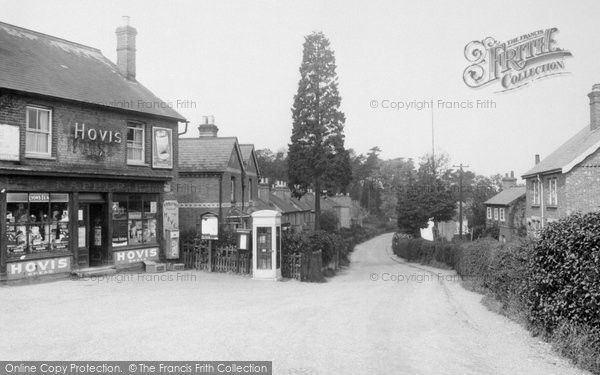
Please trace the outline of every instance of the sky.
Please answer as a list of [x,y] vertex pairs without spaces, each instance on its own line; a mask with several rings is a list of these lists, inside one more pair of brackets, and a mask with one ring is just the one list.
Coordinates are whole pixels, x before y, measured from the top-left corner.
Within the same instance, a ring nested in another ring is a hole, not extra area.
[[[237,136],[241,143],[253,143],[256,148],[287,149],[292,127],[291,108],[298,84],[304,37],[314,31],[322,31],[329,39],[336,58],[342,109],[346,116],[345,133],[347,147],[364,154],[377,145],[383,159],[417,157],[432,151],[432,122],[435,153],[448,152],[452,163],[468,165],[468,170],[485,175],[514,171],[518,177],[534,166],[534,154],[540,154],[542,159],[589,123],[589,94],[593,84],[600,83],[600,43],[595,40],[600,10],[599,1],[450,1],[436,0],[414,1],[241,1],[84,1],[0,1],[0,21],[98,48],[112,61],[116,61],[116,28],[123,23],[122,16],[129,16],[131,25],[137,29],[137,79],[190,121],[186,137],[195,137],[203,115],[213,115],[221,136]],[[554,38],[557,46],[571,52],[573,56],[564,60],[564,74],[537,80],[519,89],[502,92],[498,83],[474,89],[465,84],[462,73],[471,64],[464,56],[465,45],[491,36],[502,43],[534,31],[557,28]],[[390,108],[396,103],[432,102],[431,108]]]

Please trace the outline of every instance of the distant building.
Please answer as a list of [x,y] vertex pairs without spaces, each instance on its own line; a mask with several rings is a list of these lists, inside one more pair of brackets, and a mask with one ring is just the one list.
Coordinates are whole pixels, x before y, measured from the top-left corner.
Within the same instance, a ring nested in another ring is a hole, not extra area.
[[502,180],[503,186],[502,191],[485,202],[486,210],[486,226],[489,227],[495,225],[499,228],[499,241],[504,242],[509,241],[520,234],[519,233],[525,226],[525,204],[526,186],[516,186],[517,179],[514,176],[514,172],[511,172],[510,177],[507,173]]
[[[460,234],[459,203],[457,201],[456,206],[455,214],[452,220],[450,220],[443,222],[438,222],[435,227],[437,231],[437,235],[441,238],[443,238],[450,241],[455,238],[458,238]],[[463,236],[470,234],[466,212],[466,206],[463,201],[463,205],[462,232]]]
[[548,156],[542,160],[536,154],[536,165],[521,177],[526,180],[526,216],[528,232],[535,234],[549,222],[555,221],[575,212],[588,212],[598,210],[600,205],[600,84],[595,84],[588,95],[590,102],[590,124],[582,129]]

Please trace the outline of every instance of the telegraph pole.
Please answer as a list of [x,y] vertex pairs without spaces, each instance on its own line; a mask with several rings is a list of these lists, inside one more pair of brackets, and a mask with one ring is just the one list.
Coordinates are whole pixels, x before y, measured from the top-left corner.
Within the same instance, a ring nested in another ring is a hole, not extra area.
[[470,166],[466,165],[463,165],[462,162],[459,166],[453,165],[454,168],[459,168],[459,240],[462,240],[463,230],[463,168],[467,168]]

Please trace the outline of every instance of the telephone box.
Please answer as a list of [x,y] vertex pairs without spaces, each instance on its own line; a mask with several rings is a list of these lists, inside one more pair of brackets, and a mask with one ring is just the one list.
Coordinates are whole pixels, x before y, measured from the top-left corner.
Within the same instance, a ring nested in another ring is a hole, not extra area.
[[282,278],[281,273],[281,213],[271,210],[261,210],[252,213],[252,223],[253,279],[262,280],[279,280]]

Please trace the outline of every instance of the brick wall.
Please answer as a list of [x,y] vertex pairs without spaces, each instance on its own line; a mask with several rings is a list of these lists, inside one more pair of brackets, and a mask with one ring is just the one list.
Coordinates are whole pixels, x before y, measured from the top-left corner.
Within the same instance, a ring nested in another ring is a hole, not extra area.
[[583,212],[597,211],[600,207],[600,151],[597,151],[585,160],[571,171],[567,173],[566,178],[567,188],[565,192],[565,198],[568,203],[565,211],[565,215],[578,211]]
[[[600,209],[600,152],[599,150],[581,163],[566,174],[556,174],[543,176],[544,186],[544,218],[546,223],[549,220],[557,220],[565,217],[570,214],[577,212],[588,212]],[[532,206],[533,192],[533,182],[536,178],[531,178],[527,180],[527,187],[526,218],[536,217],[541,218],[542,214],[540,206]],[[555,207],[549,206],[546,200],[547,198],[548,180],[553,177],[557,177],[557,185],[558,203]]]
[[[0,124],[17,125],[21,127],[20,136],[20,162],[0,161],[0,166],[26,165],[69,170],[78,167],[95,171],[105,171],[109,174],[125,171],[139,176],[175,176],[177,169],[177,121],[163,119],[136,113],[113,111],[94,106],[82,105],[75,103],[40,99],[14,94],[2,94],[0,98]],[[28,105],[52,109],[52,146],[51,159],[30,158],[25,155],[26,145],[26,109]],[[152,169],[152,127],[162,127],[172,129],[173,153],[173,169]],[[127,166],[127,122],[141,123],[145,125],[145,166]],[[85,134],[85,139],[75,138],[75,123],[82,129],[85,123],[85,130],[94,129],[96,140],[89,139],[89,134]],[[117,132],[120,136],[121,142],[117,142]],[[101,140],[101,134],[105,134],[105,139]],[[112,142],[108,141],[112,134]]]

